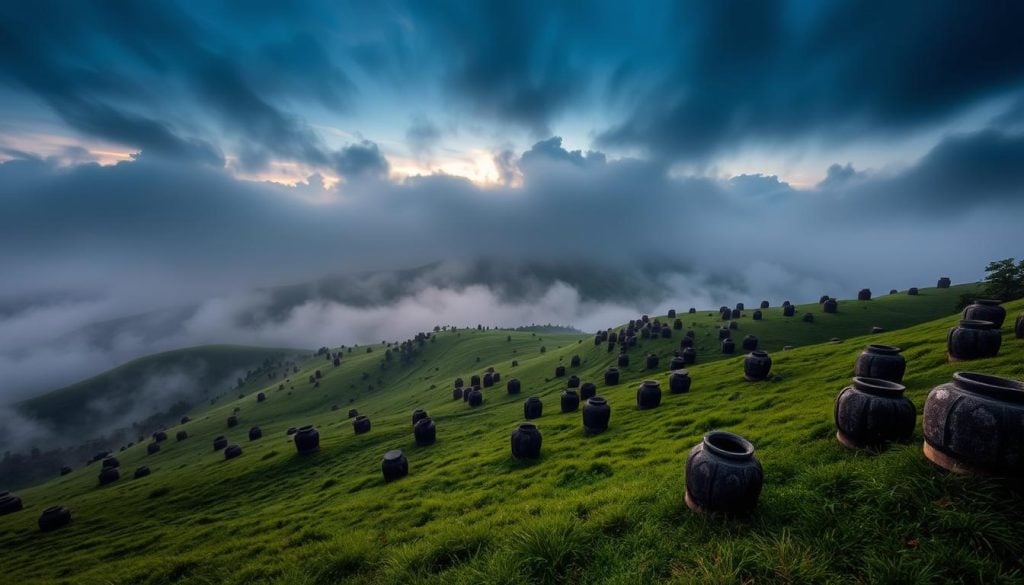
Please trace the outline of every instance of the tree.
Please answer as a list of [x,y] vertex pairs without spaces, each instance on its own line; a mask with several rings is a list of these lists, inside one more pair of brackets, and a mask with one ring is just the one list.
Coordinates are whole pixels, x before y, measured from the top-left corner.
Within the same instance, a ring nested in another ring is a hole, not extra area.
[[985,279],[985,291],[987,296],[1005,301],[1015,300],[1024,296],[1024,259],[1015,264],[1013,257],[989,263],[985,270],[988,274]]

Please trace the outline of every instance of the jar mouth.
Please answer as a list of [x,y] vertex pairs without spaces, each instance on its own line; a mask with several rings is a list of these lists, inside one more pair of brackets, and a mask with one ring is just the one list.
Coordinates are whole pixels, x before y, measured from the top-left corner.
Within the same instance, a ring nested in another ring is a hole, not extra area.
[[1020,403],[1024,403],[1024,383],[1016,380],[985,374],[973,372],[955,372],[953,376],[955,384],[969,391],[1003,400]]
[[752,357],[753,356],[760,357],[758,358],[768,357],[768,353],[766,351],[762,350],[755,350],[751,352]]
[[958,321],[961,327],[973,329],[993,329],[995,326],[994,322],[982,320],[966,319]]
[[595,396],[588,399],[589,403],[601,405],[606,404],[607,402],[605,398],[599,396]]
[[367,420],[368,417],[365,415],[360,415],[356,417],[355,420],[360,421]]
[[534,432],[538,430],[537,424],[531,423],[521,423],[518,427],[520,431],[529,432]]
[[853,377],[854,386],[869,393],[881,396],[900,396],[905,392],[906,388],[904,385],[881,379],[865,377]]
[[879,344],[870,344],[866,347],[870,352],[874,353],[892,355],[899,354],[902,350],[902,348],[898,347]]
[[989,306],[996,306],[1000,305],[1003,301],[996,299],[975,299],[972,303]]
[[645,380],[643,383],[644,386],[658,386],[659,384],[657,381],[653,380]]
[[53,506],[45,509],[43,513],[45,514],[50,513],[54,513],[58,512],[62,510],[62,507],[58,506]]
[[416,424],[417,426],[429,424],[433,424],[432,418],[428,417],[421,418]]
[[391,450],[386,452],[383,459],[391,461],[401,459],[403,456],[403,451],[397,449]]
[[748,458],[754,454],[754,447],[752,443],[740,435],[726,431],[711,431],[704,435],[703,444],[712,452],[721,456],[737,459],[743,459]]
[[687,376],[689,375],[688,370],[686,369],[676,369],[671,372],[670,375]]
[[298,432],[309,432],[315,429],[312,425],[306,425],[298,428]]

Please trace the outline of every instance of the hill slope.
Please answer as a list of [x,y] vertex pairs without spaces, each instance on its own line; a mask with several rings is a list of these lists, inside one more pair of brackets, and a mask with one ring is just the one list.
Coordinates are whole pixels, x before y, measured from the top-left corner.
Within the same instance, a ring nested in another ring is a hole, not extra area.
[[[872,456],[848,451],[835,442],[832,409],[835,396],[849,379],[855,357],[867,342],[902,345],[908,363],[907,392],[919,410],[929,389],[964,368],[1024,379],[1024,343],[1007,334],[999,357],[957,366],[945,362],[945,331],[957,318],[948,316],[901,330],[773,353],[778,382],[751,384],[742,379],[741,357],[710,356],[689,369],[695,382],[690,394],[666,395],[660,409],[636,411],[634,393],[639,380],[653,377],[667,389],[667,371],[644,372],[636,358],[619,386],[598,388],[613,407],[610,431],[590,438],[581,434],[579,413],[559,414],[557,398],[566,380],[551,378],[554,366],[579,353],[583,365],[569,371],[594,382],[614,357],[587,337],[463,330],[436,334],[409,365],[382,361],[383,346],[346,353],[338,369],[322,358],[302,363],[285,385],[247,383],[241,398],[216,402],[183,427],[191,436],[149,456],[139,444],[121,453],[123,480],[98,489],[94,466],[21,493],[28,509],[0,519],[0,567],[13,582],[144,583],[525,582],[733,582],[745,580],[799,582],[1020,582],[1024,498],[1014,485],[982,478],[952,476],[931,466],[922,456],[920,430],[912,443]],[[683,505],[683,464],[689,450],[708,429],[735,430],[752,440],[765,469],[765,488],[755,515],[745,522],[696,516]],[[521,418],[523,397],[542,397],[544,450],[540,461],[520,464],[509,458],[509,435]],[[451,379],[479,372],[489,365],[523,382],[522,396],[508,396],[503,387],[485,390],[485,404],[476,410],[451,399]],[[56,502],[74,509],[75,523],[60,531],[41,535],[33,526],[40,510]],[[414,407],[426,408],[438,424],[438,443],[420,448],[413,443],[409,415]],[[859,304],[849,301],[835,318],[782,326],[838,337],[844,313],[853,332]],[[298,458],[285,429],[305,423],[320,427],[322,451]],[[392,448],[403,448],[410,460],[410,477],[385,485],[380,474],[380,455]],[[243,456],[227,462],[209,446],[222,433],[245,449]],[[371,433],[355,437],[344,413],[351,406],[372,417]],[[250,443],[244,433],[253,424],[261,425],[265,438]],[[138,481],[127,478],[142,463],[154,473]],[[236,407],[242,424],[229,431],[224,422]],[[319,388],[306,380],[318,368],[324,374]],[[1007,305],[1011,316],[1024,309],[1024,300]],[[257,404],[253,392],[267,391],[268,401]],[[805,345],[790,335],[775,343]]]

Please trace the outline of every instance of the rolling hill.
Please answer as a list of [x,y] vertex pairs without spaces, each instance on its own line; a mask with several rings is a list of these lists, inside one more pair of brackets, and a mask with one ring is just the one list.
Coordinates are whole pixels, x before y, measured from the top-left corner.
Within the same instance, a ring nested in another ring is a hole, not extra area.
[[[999,357],[952,365],[945,360],[945,332],[957,319],[952,307],[963,288],[879,297],[869,302],[841,301],[837,315],[824,315],[817,306],[799,307],[795,319],[769,308],[762,323],[741,316],[737,335],[757,334],[774,359],[773,381],[753,384],[742,379],[742,355],[726,356],[717,351],[718,311],[679,315],[698,340],[698,364],[688,367],[694,384],[689,394],[667,394],[667,361],[682,335],[639,343],[619,385],[605,387],[600,376],[616,357],[588,336],[463,329],[433,333],[407,360],[384,345],[344,350],[339,367],[321,355],[299,363],[283,382],[252,379],[236,392],[190,413],[192,421],[167,429],[171,438],[152,456],[141,443],[120,452],[122,480],[98,488],[97,463],[20,493],[27,509],[0,518],[0,568],[11,582],[28,583],[598,583],[676,582],[909,583],[941,582],[1016,583],[1021,578],[1024,501],[1019,486],[994,479],[953,475],[933,467],[921,454],[920,417],[913,441],[873,455],[846,450],[835,441],[832,406],[865,343],[901,345],[909,365],[904,384],[919,413],[929,389],[962,368],[1024,379],[1024,342],[1006,334]],[[728,429],[750,438],[765,469],[765,489],[751,519],[728,519],[692,514],[683,502],[684,464],[689,449],[710,429]],[[553,373],[577,354],[582,363],[568,372],[595,383],[612,406],[611,428],[597,437],[582,434],[579,413],[559,413],[558,397],[567,382]],[[541,397],[543,448],[540,460],[520,463],[509,456],[509,435],[523,417],[523,399]],[[505,376],[476,409],[452,398],[452,380],[480,373],[490,365]],[[41,534],[34,524],[44,506],[67,505],[75,516],[70,527]],[[410,413],[424,407],[437,424],[438,442],[421,448],[413,441]],[[319,453],[298,457],[287,428],[315,424],[322,439]],[[381,456],[398,447],[409,458],[410,476],[388,484],[381,479]],[[635,388],[644,379],[659,380],[666,393],[660,408],[636,411]],[[220,434],[243,448],[240,458],[227,460],[210,446]],[[356,436],[346,414],[351,407],[371,417],[372,431]],[[513,375],[523,383],[522,395],[508,395],[503,383]],[[657,370],[645,370],[641,357],[650,351],[662,357]],[[144,464],[153,471],[149,477],[131,479],[131,471]],[[1024,300],[1006,305],[1010,316],[1024,310]],[[249,442],[246,432],[259,425],[264,437]],[[798,318],[806,309],[816,313],[812,324]],[[228,429],[225,420],[234,413],[240,424]],[[874,325],[887,331],[869,336]],[[173,440],[181,429],[189,438]]]

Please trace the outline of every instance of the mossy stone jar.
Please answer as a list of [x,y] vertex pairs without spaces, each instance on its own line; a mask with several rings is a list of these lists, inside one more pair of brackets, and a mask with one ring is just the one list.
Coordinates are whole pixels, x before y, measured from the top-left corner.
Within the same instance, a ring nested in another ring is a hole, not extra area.
[[854,369],[854,377],[871,378],[886,380],[897,383],[902,383],[906,368],[905,358],[901,354],[902,349],[898,347],[876,344],[869,344],[857,358]]
[[692,380],[687,370],[683,369],[677,369],[670,373],[668,380],[670,393],[674,394],[687,393],[691,389]]
[[369,418],[365,415],[360,415],[353,420],[353,430],[356,435],[364,434],[370,431],[372,426]]
[[646,369],[656,369],[659,363],[659,359],[657,355],[653,354],[649,354],[646,358]]
[[761,321],[763,318],[763,314],[761,310],[754,310],[752,314],[752,319],[755,321]]
[[958,326],[950,329],[947,338],[948,356],[950,361],[972,360],[993,357],[998,354],[1001,344],[1001,333],[990,321],[961,320]]
[[636,392],[636,402],[638,410],[643,410],[652,409],[660,406],[662,395],[660,385],[657,381],[651,380],[646,380],[641,383]]
[[114,467],[102,469],[98,477],[99,485],[106,485],[119,480],[120,476],[118,469]]
[[429,416],[426,411],[422,409],[415,409],[412,414],[411,420],[411,424],[414,425],[420,420]]
[[263,435],[261,428],[257,426],[255,426],[249,429],[248,436],[249,440],[253,441],[261,439]]
[[434,444],[436,440],[436,427],[434,421],[428,417],[418,421],[414,428],[414,436],[416,444],[420,446],[426,446]]
[[841,444],[852,449],[862,449],[879,450],[891,442],[906,442],[911,439],[916,425],[916,410],[913,404],[904,394],[906,388],[901,384],[883,379],[854,377],[851,384],[843,389],[837,397],[834,409],[834,417],[837,428],[836,437]]
[[610,367],[605,370],[604,375],[604,380],[606,385],[618,385],[620,378],[620,370],[616,367]]
[[23,509],[23,503],[20,497],[17,496],[8,492],[2,492],[0,495],[0,516],[5,515],[19,511]]
[[696,363],[697,354],[694,347],[686,347],[681,351],[680,356],[684,359],[684,363],[688,365]]
[[214,451],[218,451],[227,447],[228,443],[227,439],[223,436],[219,436],[214,439],[213,446]]
[[926,399],[923,414],[924,453],[929,460],[939,466],[956,473],[970,473],[1015,478],[1024,478],[1024,382],[974,372],[955,372],[952,381],[933,388]]
[[787,305],[783,307],[783,316],[788,317],[793,317],[795,314],[795,306],[791,305]]
[[470,407],[477,407],[482,405],[483,399],[483,395],[481,391],[475,388],[466,394],[467,402]]
[[1001,301],[992,299],[976,299],[963,310],[963,318],[969,320],[987,321],[992,322],[997,329],[1002,327],[1004,323],[1006,315],[1006,310],[1001,305]]
[[535,419],[542,416],[543,406],[541,399],[535,396],[531,396],[524,401],[523,410],[524,408],[524,418],[528,420]]
[[578,388],[581,382],[579,377],[575,375],[571,375],[567,381],[567,388]]
[[759,342],[758,338],[752,334],[748,334],[742,339],[741,346],[743,350],[748,352],[756,350],[758,346]]
[[138,479],[149,476],[151,473],[150,469],[146,466],[139,466],[134,472],[134,478]]
[[618,367],[628,367],[630,360],[629,355],[625,353],[620,353],[617,359],[617,363]]
[[318,430],[311,425],[299,427],[294,437],[294,443],[299,454],[311,454],[319,451],[320,445],[320,438]]
[[712,431],[705,434],[701,443],[692,448],[686,461],[685,502],[690,509],[700,513],[716,513],[739,516],[750,514],[756,506],[763,486],[763,468],[754,453],[754,446],[742,436],[727,431]]
[[537,459],[540,455],[542,444],[542,436],[536,424],[530,423],[521,423],[511,435],[511,450],[513,458],[518,460],[527,459]]
[[581,401],[589,399],[597,394],[597,389],[596,384],[590,382],[586,382],[581,385],[580,390],[580,397]]
[[767,379],[770,375],[772,364],[772,360],[767,352],[760,350],[756,350],[749,353],[744,359],[743,369],[744,371],[744,378],[748,381],[762,381]]
[[583,407],[582,412],[583,427],[585,432],[589,434],[598,434],[607,430],[610,422],[611,409],[605,398],[598,396],[594,396],[586,401]]
[[506,389],[508,394],[511,395],[519,394],[521,391],[521,382],[516,378],[510,378],[506,384]]
[[228,460],[236,458],[242,455],[243,452],[241,447],[236,444],[232,444],[227,446],[224,450],[224,456],[225,460]]
[[735,353],[735,342],[731,339],[724,339],[721,344],[721,352],[724,354],[730,354],[730,355]]
[[580,397],[576,390],[570,389],[566,389],[562,394],[560,398],[560,407],[562,413],[574,412],[579,409],[580,401]]
[[39,529],[44,532],[54,531],[71,523],[72,517],[70,510],[61,506],[55,506],[44,509],[38,520]]
[[154,442],[147,445],[147,453],[151,455],[158,453],[161,449],[161,444]]
[[390,482],[404,477],[408,475],[408,461],[403,452],[398,449],[387,451],[383,457],[381,466],[383,475],[385,482]]

